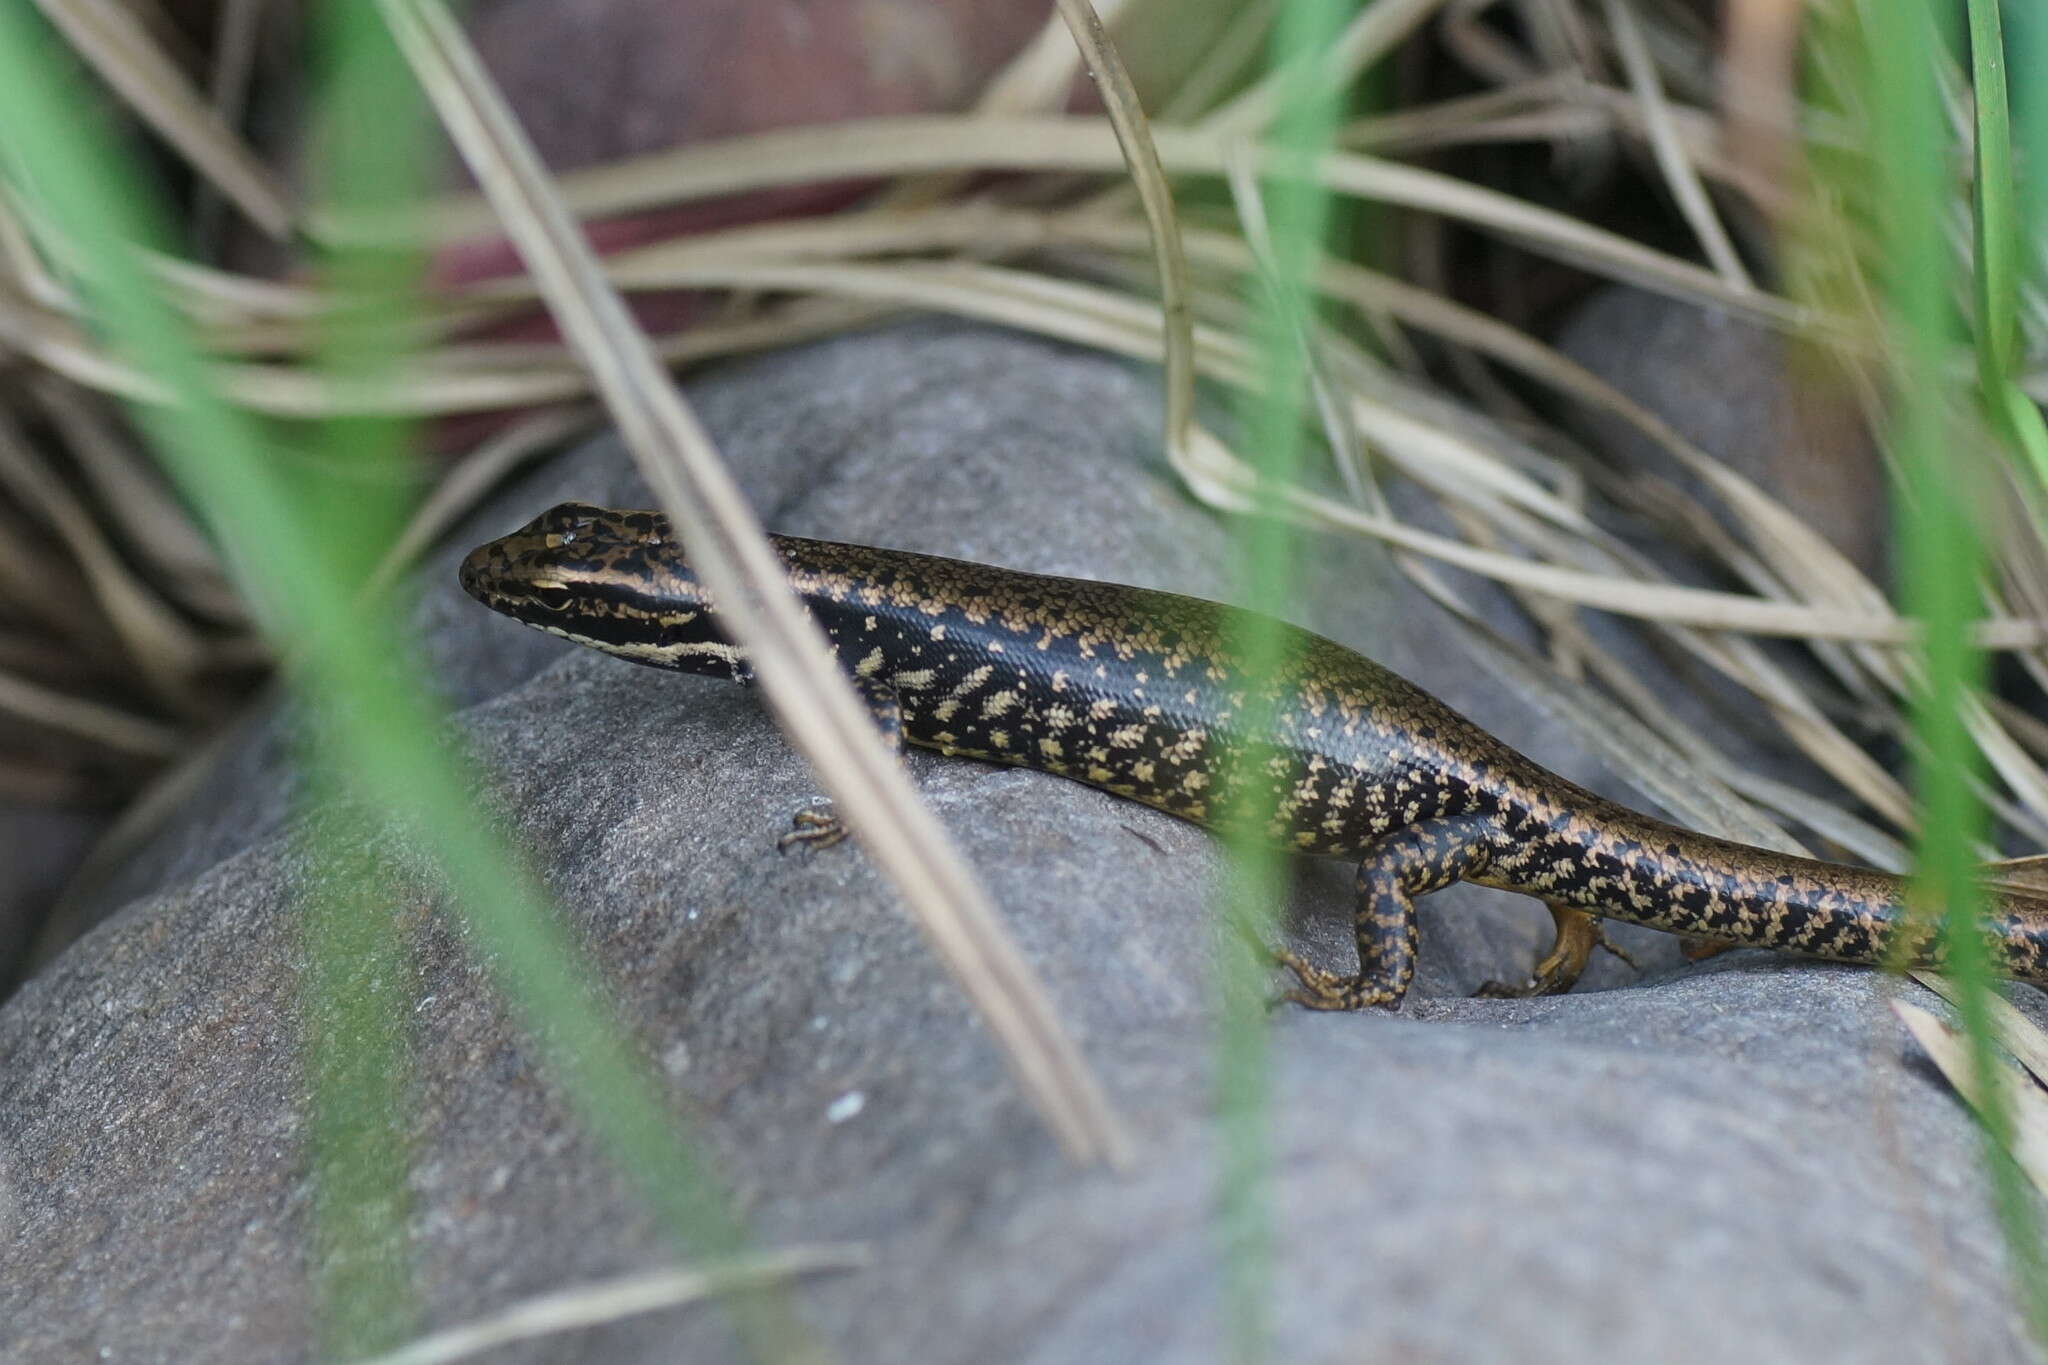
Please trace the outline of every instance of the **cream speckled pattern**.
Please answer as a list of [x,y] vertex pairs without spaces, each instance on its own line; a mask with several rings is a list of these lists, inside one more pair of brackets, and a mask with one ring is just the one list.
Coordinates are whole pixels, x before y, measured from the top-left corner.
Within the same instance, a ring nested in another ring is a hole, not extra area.
[[[1194,597],[834,542],[774,537],[794,588],[894,738],[941,752],[1051,772],[1214,828],[1230,810],[1271,810],[1268,839],[1289,851],[1358,859],[1357,975],[1338,976],[1281,953],[1302,984],[1289,998],[1318,1009],[1397,1004],[1413,977],[1417,934],[1412,898],[1463,880],[1537,897],[1554,907],[1687,934],[1843,961],[1884,961],[1906,929],[1899,879],[1882,873],[1785,855],[1691,832],[1612,803],[1535,764],[1402,678],[1327,638],[1281,625],[1281,665],[1264,681],[1249,678],[1236,645],[1253,614]],[[471,553],[460,569],[463,586],[481,602],[531,626],[645,664],[745,681],[749,671],[661,514],[568,503]],[[1990,928],[1998,968],[2015,977],[2048,983],[2048,900],[1994,896]],[[1939,965],[1939,953],[1927,942],[1899,946],[1914,965]],[[1575,965],[1545,977],[1543,989],[1569,989]],[[1246,734],[1246,715],[1268,717],[1265,734]]]

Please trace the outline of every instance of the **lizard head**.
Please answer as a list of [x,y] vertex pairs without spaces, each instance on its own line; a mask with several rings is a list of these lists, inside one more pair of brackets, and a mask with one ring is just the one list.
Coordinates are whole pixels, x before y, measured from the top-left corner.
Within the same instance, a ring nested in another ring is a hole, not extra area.
[[728,678],[749,676],[744,656],[721,631],[715,608],[662,514],[653,511],[608,509],[572,502],[556,506],[517,531],[479,546],[465,558],[458,573],[463,589],[485,605],[537,629],[641,663]]

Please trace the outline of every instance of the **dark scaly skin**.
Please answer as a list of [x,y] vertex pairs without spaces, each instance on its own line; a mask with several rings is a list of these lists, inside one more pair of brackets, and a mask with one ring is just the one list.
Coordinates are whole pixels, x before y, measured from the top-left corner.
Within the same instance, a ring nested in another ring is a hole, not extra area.
[[[1286,626],[1282,666],[1264,684],[1273,724],[1261,750],[1235,724],[1251,697],[1229,624],[1246,612],[1186,596],[852,545],[775,536],[793,587],[896,742],[1058,774],[1211,827],[1241,794],[1264,798],[1270,841],[1291,851],[1358,860],[1358,975],[1342,977],[1281,954],[1302,983],[1289,997],[1319,1009],[1397,1004],[1414,976],[1415,897],[1462,880],[1539,897],[1560,914],[1560,954],[1570,911],[1607,916],[1670,931],[1848,962],[1882,962],[1904,929],[1900,881],[1887,874],[1784,855],[1688,831],[1607,801],[1528,760],[1407,681],[1330,640]],[[566,504],[466,558],[460,580],[482,602],[529,625],[647,664],[743,680],[749,672],[660,514]],[[1993,963],[2008,976],[2048,983],[2048,901],[2001,894],[1988,897]],[[1925,941],[1899,946],[1913,965],[1941,965]],[[1544,983],[1568,985],[1578,961]]]

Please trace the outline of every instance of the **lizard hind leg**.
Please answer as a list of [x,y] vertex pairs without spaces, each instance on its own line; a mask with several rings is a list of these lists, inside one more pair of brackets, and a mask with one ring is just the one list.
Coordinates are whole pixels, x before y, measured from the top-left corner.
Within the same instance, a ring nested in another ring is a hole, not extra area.
[[1298,987],[1286,992],[1282,998],[1316,1010],[1346,1010],[1398,1005],[1413,979],[1417,952],[1417,927],[1413,899],[1483,871],[1491,857],[1494,829],[1490,822],[1474,815],[1428,820],[1390,834],[1367,852],[1358,869],[1354,924],[1359,963],[1357,975],[1348,976],[1318,968],[1291,952],[1277,953],[1277,960],[1297,977]]
[[1537,962],[1528,981],[1519,984],[1488,980],[1474,994],[1475,998],[1518,998],[1564,994],[1574,989],[1596,948],[1606,951],[1634,968],[1637,964],[1633,958],[1609,939],[1598,915],[1558,901],[1544,901],[1554,921],[1555,933],[1551,950]]

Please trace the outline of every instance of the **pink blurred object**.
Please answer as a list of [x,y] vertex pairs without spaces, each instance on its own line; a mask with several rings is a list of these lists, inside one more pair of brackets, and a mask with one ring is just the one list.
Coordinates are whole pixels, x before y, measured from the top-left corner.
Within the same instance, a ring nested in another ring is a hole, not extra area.
[[[470,35],[551,169],[562,172],[692,144],[788,127],[857,118],[961,110],[1054,14],[1050,0],[600,0],[482,0],[467,13]],[[752,222],[829,213],[858,200],[875,182],[848,180],[772,189],[646,211],[586,225],[601,253]],[[495,237],[447,244],[434,255],[432,278],[448,287],[516,273],[520,263],[508,242]],[[635,313],[657,334],[684,328],[705,308],[703,294],[678,292],[636,297]],[[496,414],[469,414],[440,424],[438,445],[467,444],[505,419]],[[547,340],[556,334],[538,309],[531,316],[498,324],[480,335],[495,340]]]

